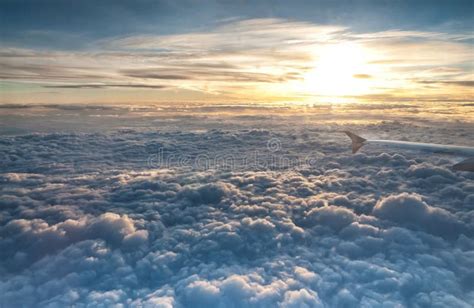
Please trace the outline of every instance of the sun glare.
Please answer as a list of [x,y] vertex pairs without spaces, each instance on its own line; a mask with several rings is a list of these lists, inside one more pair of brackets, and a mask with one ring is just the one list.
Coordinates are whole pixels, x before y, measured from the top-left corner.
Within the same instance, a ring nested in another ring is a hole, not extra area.
[[315,57],[316,59],[312,69],[305,74],[301,90],[309,94],[328,96],[334,96],[357,95],[370,91],[370,69],[367,64],[368,60],[368,52],[360,45],[349,43],[342,43],[340,44],[327,46],[320,50]]

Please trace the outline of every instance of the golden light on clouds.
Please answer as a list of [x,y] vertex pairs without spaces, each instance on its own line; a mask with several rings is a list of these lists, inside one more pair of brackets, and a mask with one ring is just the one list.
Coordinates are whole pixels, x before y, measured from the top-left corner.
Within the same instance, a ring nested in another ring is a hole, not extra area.
[[273,101],[306,101],[310,103],[361,100],[393,101],[422,100],[473,100],[471,36],[397,30],[371,33],[353,33],[349,28],[341,26],[323,26],[307,22],[263,18],[246,20],[234,20],[203,31],[169,35],[141,35],[106,39],[91,43],[95,47],[85,52],[50,51],[4,48],[0,50],[1,79],[3,83],[1,102],[32,101],[53,101],[60,98],[69,102],[95,101],[107,96],[107,101],[127,102],[154,101],[244,101],[248,102]]

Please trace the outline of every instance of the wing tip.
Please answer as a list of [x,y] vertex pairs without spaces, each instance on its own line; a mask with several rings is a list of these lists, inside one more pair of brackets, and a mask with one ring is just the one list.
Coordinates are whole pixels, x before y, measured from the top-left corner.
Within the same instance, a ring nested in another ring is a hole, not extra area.
[[470,158],[469,158],[454,165],[452,166],[453,170],[458,171],[463,171],[474,172],[474,157]]
[[343,132],[351,139],[352,143],[352,153],[354,154],[363,146],[366,139],[355,134],[350,131],[346,130],[344,131]]

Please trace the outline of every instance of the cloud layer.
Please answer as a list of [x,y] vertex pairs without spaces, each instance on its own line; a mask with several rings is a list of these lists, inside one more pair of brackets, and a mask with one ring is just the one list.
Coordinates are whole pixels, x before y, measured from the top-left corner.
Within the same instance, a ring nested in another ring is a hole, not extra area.
[[[36,102],[50,102],[59,97],[45,89],[53,89],[65,93],[60,102],[99,102],[111,97],[122,102],[160,100],[211,100],[222,99],[243,101],[256,100],[323,100],[329,96],[347,97],[352,96],[367,100],[376,95],[379,100],[399,99],[440,100],[447,99],[472,100],[471,34],[393,30],[360,34],[343,25],[321,25],[308,22],[274,18],[256,18],[251,19],[232,19],[198,31],[175,34],[141,34],[104,38],[90,42],[86,51],[46,50],[25,49],[7,45],[0,50],[0,78],[5,84],[5,95],[1,97],[3,103]],[[135,90],[135,99],[106,90],[111,89]],[[337,85],[327,85],[334,80]],[[336,92],[330,87],[338,87]]]
[[[31,131],[1,138],[0,254],[0,304],[6,306],[103,306],[122,305],[136,307],[248,307],[405,306],[424,307],[433,305],[467,307],[474,303],[473,273],[474,226],[473,221],[474,179],[472,174],[449,170],[453,159],[440,155],[422,156],[410,151],[394,152],[368,147],[356,155],[350,154],[349,142],[340,131],[344,128],[367,134],[389,134],[395,138],[403,136],[410,140],[428,141],[434,136],[446,144],[455,136],[460,143],[471,143],[472,127],[459,122],[441,122],[428,128],[395,118],[386,122],[338,125],[328,121],[318,124],[282,116],[276,121],[269,107],[266,115],[247,115],[228,107],[217,108],[220,114],[228,113],[224,127],[206,108],[207,120],[198,111],[185,117],[176,116],[165,121],[158,116],[132,121],[134,111],[115,107],[52,106],[32,123],[37,127],[45,119],[53,119],[58,112],[81,114],[82,127],[75,132],[35,133]],[[206,156],[249,158],[247,164],[222,167],[190,164],[194,158]],[[104,114],[117,113],[113,119],[125,127],[89,131],[87,118],[94,115],[109,125]],[[168,161],[167,166],[149,160],[161,150]],[[25,109],[3,106],[23,122]],[[282,157],[298,164],[279,164],[274,157]],[[257,164],[251,161],[259,153]]]

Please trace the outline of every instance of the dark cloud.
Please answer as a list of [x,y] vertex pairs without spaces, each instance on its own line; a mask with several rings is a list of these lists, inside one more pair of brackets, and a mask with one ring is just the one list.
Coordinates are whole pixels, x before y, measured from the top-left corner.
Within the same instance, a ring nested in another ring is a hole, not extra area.
[[353,78],[362,79],[368,79],[372,78],[372,76],[368,74],[355,74],[354,73]]
[[42,87],[47,88],[70,89],[94,89],[115,88],[132,88],[155,89],[162,89],[167,87],[168,86],[160,85],[138,84],[69,84],[65,85],[46,85]]
[[[66,65],[59,65],[55,63],[46,64],[7,63],[0,63],[0,79],[13,80],[48,80],[46,81],[56,80],[93,79],[103,78],[106,75],[94,69],[87,69]],[[48,56],[54,56],[53,54]]]
[[432,84],[445,85],[449,85],[465,87],[474,87],[474,81],[470,80],[457,80],[459,81],[454,80],[448,81],[428,80],[424,80],[422,81],[418,81],[418,83],[431,85]]
[[187,76],[180,75],[164,74],[149,72],[145,72],[138,70],[127,70],[123,72],[126,76],[140,78],[155,79],[159,79],[182,80],[191,79]]
[[301,77],[299,73],[293,72],[286,73],[280,76],[276,75],[252,72],[246,72],[216,68],[210,69],[195,68],[191,65],[190,67],[173,69],[168,73],[168,69],[153,68],[139,69],[133,69],[123,70],[122,72],[125,76],[130,77],[144,79],[193,80],[222,81],[249,82],[256,82],[273,83],[291,80],[300,79]]

